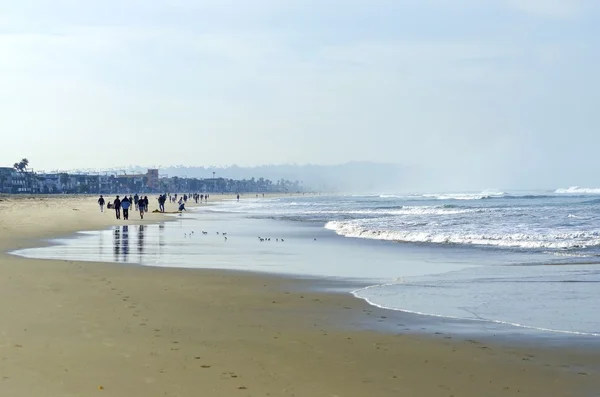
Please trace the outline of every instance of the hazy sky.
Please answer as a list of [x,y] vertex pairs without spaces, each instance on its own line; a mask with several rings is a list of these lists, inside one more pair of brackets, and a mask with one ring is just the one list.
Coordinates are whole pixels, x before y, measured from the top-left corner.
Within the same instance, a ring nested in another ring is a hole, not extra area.
[[334,163],[355,160],[382,161],[437,168],[465,183],[471,180],[480,185],[489,177],[490,187],[528,183],[600,185],[600,0],[180,0],[162,1],[0,0],[0,162],[9,165],[25,155],[37,169],[114,166],[131,164],[248,165],[271,163]]

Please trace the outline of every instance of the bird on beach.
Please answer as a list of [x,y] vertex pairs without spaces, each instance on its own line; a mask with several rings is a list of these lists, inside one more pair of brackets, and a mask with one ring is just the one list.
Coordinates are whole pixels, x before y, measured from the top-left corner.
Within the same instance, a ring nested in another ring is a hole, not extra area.
[[228,234],[226,233],[222,233],[223,236],[226,236]]
[[226,236],[224,237],[225,241],[227,241],[227,237]]
[[284,239],[281,239],[281,242],[284,242]]
[[221,233],[217,232],[215,233],[218,235]]
[[205,231],[202,231],[203,236],[204,235],[207,235],[209,233]]
[[315,239],[314,237],[314,241],[317,241],[316,237]]

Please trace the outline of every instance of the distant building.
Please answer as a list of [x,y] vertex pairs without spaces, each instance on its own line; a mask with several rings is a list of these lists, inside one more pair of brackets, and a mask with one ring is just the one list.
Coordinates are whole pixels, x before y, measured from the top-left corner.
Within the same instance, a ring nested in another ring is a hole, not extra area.
[[11,167],[0,167],[0,193],[11,194],[29,194],[33,193],[52,194],[60,193],[77,194],[121,194],[179,192],[217,193],[270,192],[284,192],[291,188],[295,191],[300,190],[298,182],[287,181],[282,179],[275,184],[271,181],[265,178],[237,180],[220,177],[203,179],[163,175],[159,175],[159,169],[148,169],[145,173],[129,174],[118,174],[114,172],[98,173],[76,173],[56,172],[48,173],[42,172],[36,173],[31,170],[18,171]]
[[0,193],[12,193],[13,174],[16,171],[12,168],[6,167],[0,167]]
[[146,185],[147,187],[152,190],[158,190],[159,188],[159,170],[157,169],[148,169],[147,171],[146,178],[147,176]]
[[33,178],[33,173],[29,172],[19,172],[13,168],[9,167],[0,167],[0,193],[10,193],[14,194],[21,193],[33,193],[30,182]]
[[44,173],[42,174],[37,174],[37,187],[39,192],[44,194],[48,194],[64,192],[61,183],[60,174],[56,173]]

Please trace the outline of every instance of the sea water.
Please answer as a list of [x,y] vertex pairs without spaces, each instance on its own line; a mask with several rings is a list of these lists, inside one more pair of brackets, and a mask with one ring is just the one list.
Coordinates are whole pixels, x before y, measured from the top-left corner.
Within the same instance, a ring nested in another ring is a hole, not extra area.
[[498,192],[351,196],[298,196],[275,199],[250,198],[202,207],[160,225],[124,226],[105,231],[80,234],[78,238],[55,241],[53,246],[16,252],[22,256],[61,259],[109,261],[156,266],[234,269],[318,277],[359,280],[369,286],[353,291],[354,295],[376,306],[430,316],[507,325],[574,335],[600,336],[600,265],[600,191],[571,188],[549,192]]

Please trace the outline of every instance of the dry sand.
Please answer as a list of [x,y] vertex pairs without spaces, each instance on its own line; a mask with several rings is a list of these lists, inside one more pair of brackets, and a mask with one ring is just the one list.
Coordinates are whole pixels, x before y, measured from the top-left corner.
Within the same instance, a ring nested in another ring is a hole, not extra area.
[[[356,316],[383,313],[350,296],[299,292],[303,282],[236,272],[152,268],[111,264],[25,259],[5,254],[8,249],[41,245],[40,239],[68,234],[78,230],[104,228],[115,223],[112,212],[100,214],[93,198],[38,198],[0,197],[0,354],[0,396],[14,397],[57,396],[262,396],[446,396],[567,396],[592,395],[600,389],[600,376],[591,369],[598,364],[595,351],[582,352],[564,348],[535,350],[451,339],[447,336],[395,335],[350,329],[343,324]],[[143,222],[153,222],[163,219],[161,214],[149,214]]]

